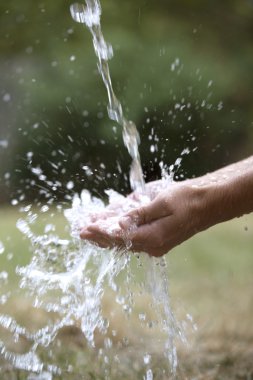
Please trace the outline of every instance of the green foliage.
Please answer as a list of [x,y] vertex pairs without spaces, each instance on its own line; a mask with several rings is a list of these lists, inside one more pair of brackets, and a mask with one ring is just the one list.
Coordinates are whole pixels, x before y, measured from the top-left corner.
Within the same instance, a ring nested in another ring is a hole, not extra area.
[[[183,160],[183,166],[177,177],[196,175],[251,153],[253,112],[252,101],[253,77],[252,73],[253,55],[252,35],[253,7],[250,1],[218,1],[134,0],[122,2],[109,0],[103,3],[102,25],[106,38],[114,47],[114,57],[110,64],[115,91],[122,102],[127,116],[135,121],[140,131],[142,143],[140,148],[143,164],[148,179],[159,176],[158,163],[161,159],[168,164],[172,164],[186,146],[195,151]],[[64,2],[46,0],[42,3],[12,0],[7,3],[0,3],[1,67],[4,78],[0,88],[2,96],[8,91],[12,96],[8,105],[1,103],[1,133],[11,141],[8,151],[1,153],[9,163],[0,174],[10,171],[15,174],[9,188],[15,193],[36,178],[31,174],[26,157],[27,152],[34,152],[33,165],[39,165],[52,181],[58,180],[64,185],[55,193],[58,198],[64,196],[65,184],[71,179],[75,182],[77,190],[86,185],[99,192],[105,187],[112,187],[125,191],[127,187],[123,173],[127,173],[130,161],[123,146],[120,128],[115,132],[113,123],[109,121],[106,109],[107,99],[105,90],[96,68],[96,60],[89,31],[71,20],[69,9],[70,1]],[[88,165],[97,173],[97,178],[86,177],[81,167]],[[159,142],[148,139],[152,132],[159,137]],[[150,153],[150,145],[156,143],[158,152]],[[28,197],[34,196],[34,188],[26,193]],[[111,173],[111,177],[107,178],[104,172]],[[106,169],[101,170],[101,163],[105,164]]]

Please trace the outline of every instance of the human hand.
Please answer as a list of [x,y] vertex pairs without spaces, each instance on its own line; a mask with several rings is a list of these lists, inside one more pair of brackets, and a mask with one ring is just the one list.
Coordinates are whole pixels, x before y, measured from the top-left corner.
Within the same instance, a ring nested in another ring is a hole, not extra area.
[[[253,156],[246,159],[195,179],[170,184],[166,181],[159,184],[155,183],[147,185],[149,193],[149,202],[144,205],[139,193],[132,193],[128,198],[122,197],[115,212],[113,217],[108,214],[103,220],[99,219],[83,228],[80,235],[82,239],[87,239],[96,243],[102,247],[111,247],[126,248],[131,241],[131,251],[145,252],[152,256],[162,256],[170,250],[195,234],[216,224],[253,212]],[[125,204],[129,199],[133,202],[130,209],[125,212]],[[166,186],[161,190],[161,184]]]
[[174,247],[192,236],[205,227],[206,223],[203,219],[203,211],[202,196],[203,190],[192,185],[191,181],[186,181],[182,183],[173,183],[167,188],[156,195],[150,203],[142,206],[137,207],[129,212],[119,217],[115,216],[113,218],[109,217],[102,220],[98,220],[93,224],[83,229],[80,235],[82,239],[86,239],[94,242],[103,247],[112,247],[125,248],[127,239],[131,241],[131,246],[130,250],[137,252],[145,252],[152,256],[161,256],[165,254]]

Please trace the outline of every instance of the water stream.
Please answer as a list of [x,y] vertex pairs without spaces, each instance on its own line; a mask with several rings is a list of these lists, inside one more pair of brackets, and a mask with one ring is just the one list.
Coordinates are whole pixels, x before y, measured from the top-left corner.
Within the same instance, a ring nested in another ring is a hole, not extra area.
[[128,150],[128,151],[132,158],[132,164],[130,174],[130,183],[133,190],[140,190],[144,191],[144,181],[139,152],[138,147],[140,140],[139,134],[135,125],[132,121],[127,120],[124,115],[121,103],[117,98],[114,92],[111,79],[108,61],[113,57],[113,49],[111,45],[106,42],[103,35],[100,22],[101,12],[101,6],[98,0],[86,0],[86,8],[83,4],[75,3],[70,8],[72,17],[75,21],[86,25],[89,29],[92,35],[94,48],[96,54],[98,58],[98,69],[101,75],[107,90],[109,102],[108,107],[108,114],[110,119],[117,122],[123,128],[123,137],[124,143]]
[[[10,364],[15,368],[26,372],[29,380],[40,379],[66,378],[77,370],[67,361],[59,362],[56,355],[59,335],[67,328],[77,328],[86,344],[82,349],[82,363],[89,350],[91,356],[95,353],[100,364],[101,378],[111,379],[116,371],[118,378],[126,365],[129,378],[130,368],[136,374],[142,372],[145,379],[150,380],[154,378],[154,362],[159,350],[163,353],[165,364],[160,366],[159,371],[165,379],[167,375],[175,374],[177,366],[176,339],[185,340],[184,330],[176,320],[170,304],[169,285],[165,258],[159,260],[143,255],[134,255],[125,250],[107,250],[79,240],[79,229],[89,224],[94,213],[103,213],[107,207],[103,201],[90,195],[85,189],[80,196],[76,194],[70,208],[63,212],[69,224],[69,237],[61,237],[56,231],[55,225],[50,222],[51,208],[45,204],[41,209],[41,214],[49,216],[42,232],[36,232],[36,223],[40,216],[39,211],[34,211],[31,204],[20,208],[21,215],[17,223],[17,228],[29,243],[32,254],[30,263],[26,266],[17,268],[17,273],[20,278],[20,295],[30,306],[31,313],[42,312],[41,326],[33,328],[23,322],[19,322],[7,312],[0,314],[0,329],[10,337],[11,343],[5,339],[0,340],[0,353],[5,365]],[[71,14],[74,20],[87,26],[92,33],[94,47],[98,60],[98,68],[107,90],[109,102],[108,107],[108,116],[122,127],[124,142],[132,159],[130,178],[131,187],[140,194],[138,199],[127,198],[112,190],[107,191],[109,205],[114,205],[118,203],[124,204],[123,213],[151,200],[145,192],[145,186],[138,147],[140,140],[136,126],[125,118],[122,107],[113,90],[108,61],[113,57],[113,49],[104,39],[100,25],[101,7],[98,0],[86,0],[86,6],[78,4],[71,5]],[[1,304],[7,307],[13,295],[5,294],[5,298],[1,297]],[[18,350],[19,345],[22,340],[26,341],[25,349]],[[167,186],[171,176],[165,175],[163,185]],[[109,227],[114,228],[111,217]],[[8,274],[3,281],[8,282]]]

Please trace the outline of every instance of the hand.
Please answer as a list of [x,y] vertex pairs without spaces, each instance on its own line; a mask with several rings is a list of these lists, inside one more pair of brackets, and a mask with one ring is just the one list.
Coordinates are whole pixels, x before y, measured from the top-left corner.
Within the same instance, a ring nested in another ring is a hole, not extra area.
[[[112,247],[125,248],[131,240],[131,251],[145,252],[153,256],[162,256],[174,247],[186,240],[198,232],[216,224],[253,212],[253,156],[234,164],[233,164],[201,177],[179,183],[156,182],[147,185],[149,202],[143,205],[143,200],[139,193],[134,193],[127,198],[122,197],[113,215],[108,214],[101,219],[97,218],[95,222],[83,228],[80,235],[82,239],[87,239],[96,243],[103,247]],[[127,206],[129,200],[131,207]]]
[[131,240],[131,250],[137,252],[145,252],[152,256],[161,256],[165,254],[174,247],[192,236],[200,230],[200,214],[202,214],[200,203],[202,190],[192,186],[190,181],[186,181],[182,183],[174,183],[161,192],[148,204],[137,208],[120,217],[108,217],[102,221],[98,220],[94,223],[81,231],[81,238],[90,240],[102,247],[116,247],[121,248],[125,247],[127,238]]

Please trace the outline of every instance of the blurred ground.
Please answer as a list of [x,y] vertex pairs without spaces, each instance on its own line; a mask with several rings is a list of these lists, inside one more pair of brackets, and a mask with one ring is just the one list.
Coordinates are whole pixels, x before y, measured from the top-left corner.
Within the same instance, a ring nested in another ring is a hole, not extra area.
[[[197,327],[195,332],[190,325],[187,331],[188,346],[178,346],[179,358],[179,365],[176,379],[221,380],[249,380],[253,378],[253,329],[252,325],[253,305],[252,289],[253,285],[252,271],[253,265],[253,216],[248,216],[216,227],[195,237],[173,251],[168,257],[168,263],[172,303],[178,319],[184,319],[187,313],[191,314]],[[86,347],[85,340],[77,327],[64,328],[53,348],[59,363],[68,361],[74,367],[73,374],[65,373],[58,379],[103,379],[105,375],[105,364],[99,355]],[[111,350],[111,358],[117,354],[122,362],[120,372],[117,365],[110,367],[111,379],[140,379],[144,377],[143,369],[139,368],[137,362],[139,342],[138,325],[129,325],[117,311],[116,306],[107,292],[104,301],[105,312],[116,310],[116,315],[111,321],[110,331],[115,330],[119,331],[118,338],[114,338]],[[0,312],[7,311],[32,328],[40,326],[47,320],[45,314],[31,308],[27,300],[18,299],[14,297],[5,310],[1,305]],[[25,244],[15,228],[16,213],[5,210],[6,224],[1,220],[1,236],[11,236],[13,252],[19,258],[19,262],[27,262]],[[164,362],[163,353],[159,348],[157,332],[154,330],[147,340],[148,349],[153,349],[155,354],[153,359],[154,379],[166,379],[160,371]],[[3,362],[0,369],[1,379],[26,379],[28,375],[20,371],[16,371]],[[8,247],[6,252],[0,256],[1,268],[5,269],[6,262],[4,262]],[[129,339],[129,344],[125,346],[118,342],[126,335]],[[97,336],[97,346],[102,348],[104,337]],[[28,345],[25,341],[18,347],[14,345],[16,350],[21,351]],[[59,215],[57,221],[62,230],[64,223]],[[16,265],[17,258],[9,265]],[[1,340],[5,332],[1,330]]]

